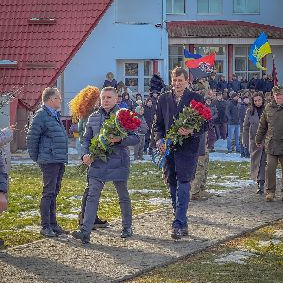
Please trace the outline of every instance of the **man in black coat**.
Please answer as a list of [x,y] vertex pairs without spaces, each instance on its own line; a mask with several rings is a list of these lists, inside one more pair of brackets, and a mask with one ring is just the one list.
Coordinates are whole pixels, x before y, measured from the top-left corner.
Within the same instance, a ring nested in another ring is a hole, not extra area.
[[[190,182],[193,178],[197,162],[200,138],[200,134],[204,132],[205,126],[204,124],[202,128],[198,133],[190,129],[183,127],[179,129],[179,135],[188,136],[184,141],[182,145],[177,145],[170,149],[170,152],[165,161],[164,172],[165,178],[171,193],[172,201],[172,205],[175,213],[175,218],[172,224],[172,231],[171,238],[178,239],[188,234],[187,212],[188,208],[190,193]],[[188,83],[188,74],[185,69],[178,67],[172,71],[172,78],[173,92],[169,91],[162,94],[159,98],[157,106],[156,119],[154,127],[155,138],[160,152],[165,152],[164,140],[167,132],[174,122],[174,118],[178,118],[179,113],[182,112],[185,106],[189,106],[191,101],[194,100],[204,103],[203,97],[197,93],[191,92],[186,88]]]

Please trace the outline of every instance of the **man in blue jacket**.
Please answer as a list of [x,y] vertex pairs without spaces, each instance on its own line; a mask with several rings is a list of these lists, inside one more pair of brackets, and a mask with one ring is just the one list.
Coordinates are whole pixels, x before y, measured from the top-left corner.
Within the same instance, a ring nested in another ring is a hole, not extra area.
[[56,218],[56,199],[61,187],[61,183],[68,157],[68,138],[64,127],[60,119],[59,110],[61,106],[61,94],[57,88],[46,88],[42,94],[42,99],[43,105],[35,114],[27,135],[27,146],[30,157],[34,161],[39,165],[43,175],[43,191],[40,205],[41,223],[42,228],[40,232],[43,236],[50,237],[55,237],[64,232],[58,224]]
[[113,87],[107,87],[102,90],[100,95],[101,103],[100,108],[92,114],[90,116],[86,125],[82,150],[82,159],[84,164],[89,165],[88,175],[89,189],[86,201],[83,223],[80,230],[72,233],[73,237],[80,240],[84,243],[88,243],[90,240],[90,236],[93,226],[94,221],[96,216],[101,192],[106,182],[111,181],[113,182],[118,194],[120,207],[122,214],[122,224],[123,228],[121,234],[121,238],[127,238],[132,236],[132,213],[131,202],[128,190],[127,183],[129,175],[130,159],[128,146],[133,146],[139,143],[139,137],[134,133],[129,133],[127,137],[123,139],[116,137],[111,139],[113,151],[107,157],[107,163],[98,158],[92,161],[89,151],[89,147],[91,143],[91,139],[95,136],[99,134],[101,128],[105,120],[110,118],[110,114],[114,114],[119,110],[119,106],[117,105],[118,95],[116,91]]
[[[174,239],[178,239],[188,234],[188,228],[187,213],[190,195],[190,182],[193,178],[197,163],[200,134],[204,132],[205,128],[205,124],[198,134],[191,129],[183,128],[179,128],[179,135],[190,136],[185,139],[182,145],[177,145],[172,148],[169,155],[166,158],[164,169],[166,182],[169,188],[172,200],[172,205],[174,210],[175,218],[172,224],[172,230],[171,237]],[[172,71],[172,81],[173,91],[163,93],[159,98],[157,106],[156,121],[154,127],[155,137],[159,151],[164,152],[165,149],[163,140],[166,136],[167,132],[173,124],[174,118],[178,118],[179,113],[182,112],[185,106],[189,106],[191,101],[194,100],[204,103],[203,97],[199,94],[190,91],[186,88],[188,84],[188,74],[185,69],[178,67]]]

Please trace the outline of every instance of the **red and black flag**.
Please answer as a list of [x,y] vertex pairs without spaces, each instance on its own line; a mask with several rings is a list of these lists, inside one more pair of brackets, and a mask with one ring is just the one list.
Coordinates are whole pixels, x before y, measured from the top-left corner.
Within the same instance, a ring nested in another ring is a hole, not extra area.
[[206,77],[210,76],[211,72],[215,71],[214,70],[215,57],[215,53],[210,54],[212,55],[205,56],[198,59],[189,60],[185,62],[186,65],[189,70],[195,79]]

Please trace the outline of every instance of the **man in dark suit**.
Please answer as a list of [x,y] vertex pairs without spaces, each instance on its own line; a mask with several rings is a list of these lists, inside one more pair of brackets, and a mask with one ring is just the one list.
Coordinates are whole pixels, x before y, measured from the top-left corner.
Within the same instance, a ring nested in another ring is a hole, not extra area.
[[[179,134],[187,137],[184,141],[182,145],[177,145],[170,149],[170,153],[166,158],[164,169],[166,182],[170,191],[172,199],[172,205],[174,210],[175,218],[172,224],[172,231],[171,238],[178,239],[188,234],[187,213],[190,195],[190,182],[193,178],[197,162],[200,138],[200,134],[204,132],[204,125],[198,133],[190,129],[183,127],[179,129]],[[194,100],[204,103],[203,97],[197,93],[191,92],[187,89],[188,81],[188,74],[185,69],[178,67],[172,71],[172,81],[173,91],[163,93],[159,98],[157,105],[156,122],[154,126],[155,138],[160,152],[165,152],[164,140],[167,132],[174,122],[174,118],[178,118],[179,113],[182,112],[185,106],[189,106],[191,101]]]

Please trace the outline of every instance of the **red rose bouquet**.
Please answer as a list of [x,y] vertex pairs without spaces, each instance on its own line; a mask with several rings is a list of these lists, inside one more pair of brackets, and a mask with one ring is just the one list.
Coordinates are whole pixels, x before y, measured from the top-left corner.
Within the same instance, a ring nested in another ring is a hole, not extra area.
[[203,123],[210,120],[211,118],[211,112],[209,108],[202,103],[194,100],[192,100],[189,107],[185,106],[183,110],[179,115],[178,119],[174,119],[174,122],[167,134],[165,139],[170,139],[174,145],[178,144],[182,145],[183,144],[183,140],[189,137],[189,134],[188,136],[184,136],[178,133],[178,130],[183,127],[184,128],[191,129],[197,132],[199,131]]
[[[100,130],[100,133],[91,139],[91,143],[89,149],[89,153],[93,161],[98,158],[107,163],[107,155],[113,151],[112,146],[111,139],[115,138],[119,138],[123,139],[127,136],[129,132],[134,131],[141,125],[141,120],[137,117],[137,113],[131,111],[127,109],[122,108],[115,113],[117,114],[112,114],[109,119],[105,120]],[[83,173],[89,166],[82,164],[80,168]]]

